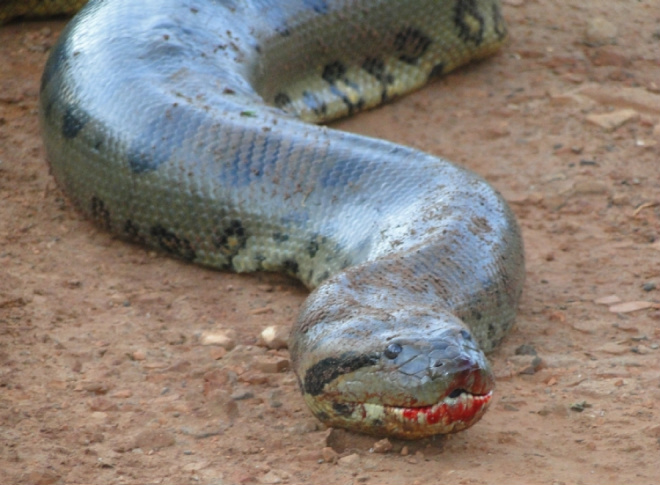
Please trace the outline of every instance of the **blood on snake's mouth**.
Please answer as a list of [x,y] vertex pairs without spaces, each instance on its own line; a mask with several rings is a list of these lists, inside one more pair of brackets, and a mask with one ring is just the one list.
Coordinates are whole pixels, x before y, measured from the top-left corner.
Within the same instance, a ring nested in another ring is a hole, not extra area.
[[447,424],[457,422],[470,423],[476,418],[480,417],[493,396],[492,390],[484,394],[472,394],[462,389],[457,389],[451,393],[446,397],[434,405],[415,407],[390,407],[391,411],[401,416],[404,420],[414,422],[420,425],[431,425],[439,423]]

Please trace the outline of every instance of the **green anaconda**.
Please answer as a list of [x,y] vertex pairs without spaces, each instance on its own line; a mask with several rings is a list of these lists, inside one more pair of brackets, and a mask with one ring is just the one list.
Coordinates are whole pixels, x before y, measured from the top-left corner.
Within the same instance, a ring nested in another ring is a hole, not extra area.
[[282,271],[295,276],[312,290],[290,334],[290,353],[302,394],[314,414],[326,424],[379,435],[414,438],[462,430],[480,419],[492,397],[493,377],[484,354],[498,344],[513,323],[524,278],[524,259],[520,233],[511,211],[497,192],[478,176],[441,159],[407,147],[310,124],[348,115],[397,97],[466,62],[493,53],[507,34],[496,0],[93,0],[72,19],[53,48],[43,74],[40,95],[40,113],[47,155],[56,180],[80,210],[114,233],[155,247],[192,262],[233,271]]

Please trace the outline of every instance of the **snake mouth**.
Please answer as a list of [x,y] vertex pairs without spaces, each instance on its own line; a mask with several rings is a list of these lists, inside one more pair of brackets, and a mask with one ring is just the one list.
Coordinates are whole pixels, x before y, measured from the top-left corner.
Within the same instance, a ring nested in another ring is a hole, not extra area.
[[387,436],[407,440],[414,440],[440,434],[451,434],[465,429],[478,422],[485,412],[493,396],[493,391],[489,390],[482,394],[475,394],[462,389],[457,389],[434,404],[423,406],[400,406],[370,402],[356,403],[336,403],[324,409],[319,401],[308,403],[318,416],[331,426],[342,427],[354,431],[379,436]]
[[449,431],[439,431],[446,433],[458,431],[469,427],[481,418],[493,396],[493,392],[489,391],[485,394],[473,394],[463,389],[457,389],[434,405],[415,407],[389,407],[391,412],[399,415],[402,421],[421,427],[427,426],[431,428],[438,424]]

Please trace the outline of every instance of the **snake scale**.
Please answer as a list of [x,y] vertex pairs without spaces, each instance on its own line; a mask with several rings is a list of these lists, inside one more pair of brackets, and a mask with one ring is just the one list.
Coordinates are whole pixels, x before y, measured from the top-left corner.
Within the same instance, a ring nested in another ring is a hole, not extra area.
[[507,33],[497,0],[142,0],[92,0],[74,17],[53,47],[41,81],[40,110],[44,141],[53,176],[80,210],[113,232],[199,264],[241,272],[265,270],[291,273],[312,290],[292,328],[289,349],[302,394],[314,414],[326,424],[372,434],[411,439],[464,429],[480,419],[492,397],[493,376],[484,354],[498,344],[513,323],[524,278],[524,259],[520,231],[510,210],[499,194],[477,175],[420,151],[307,123],[322,122],[372,107],[412,90],[466,62],[490,54],[500,46]]

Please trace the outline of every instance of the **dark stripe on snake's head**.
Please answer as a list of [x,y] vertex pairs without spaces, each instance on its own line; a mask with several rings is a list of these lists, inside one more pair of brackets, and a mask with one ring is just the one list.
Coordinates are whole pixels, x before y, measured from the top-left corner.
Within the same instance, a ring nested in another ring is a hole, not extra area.
[[351,373],[366,366],[372,366],[379,362],[380,356],[378,353],[358,355],[351,353],[345,353],[338,357],[329,357],[321,360],[312,366],[306,371],[303,384],[305,392],[313,396],[321,394],[325,385],[346,374]]

